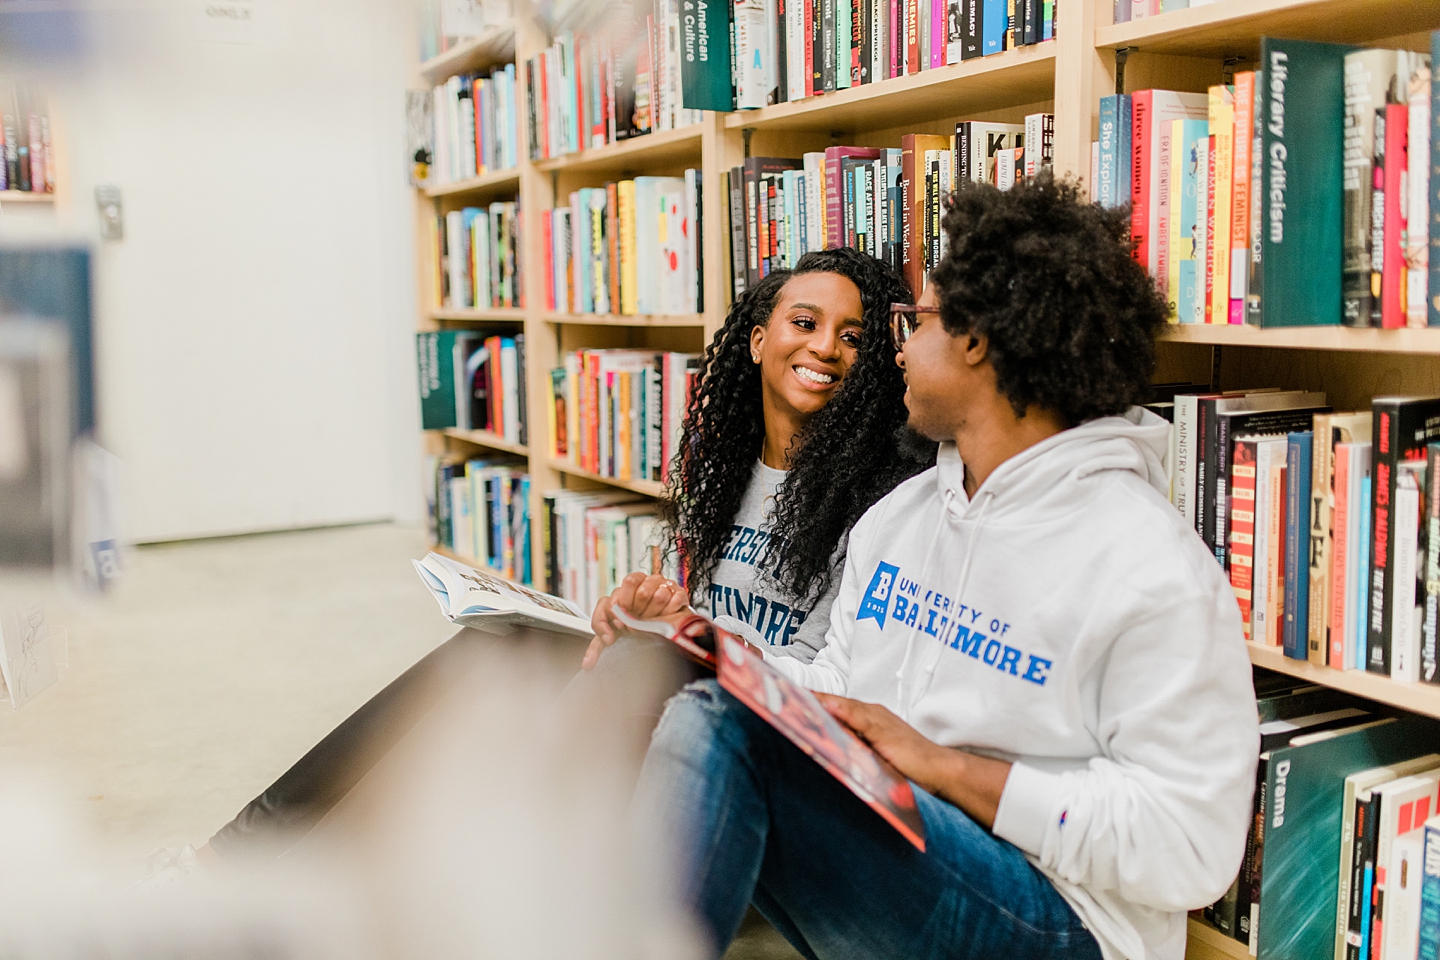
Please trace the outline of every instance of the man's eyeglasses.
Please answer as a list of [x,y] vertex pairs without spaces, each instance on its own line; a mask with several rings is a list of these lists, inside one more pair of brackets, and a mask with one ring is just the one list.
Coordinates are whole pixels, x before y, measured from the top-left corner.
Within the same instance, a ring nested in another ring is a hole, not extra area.
[[926,314],[939,314],[940,307],[897,303],[892,303],[890,308],[891,316],[891,330],[893,343],[897,351],[902,351],[906,342],[918,328]]

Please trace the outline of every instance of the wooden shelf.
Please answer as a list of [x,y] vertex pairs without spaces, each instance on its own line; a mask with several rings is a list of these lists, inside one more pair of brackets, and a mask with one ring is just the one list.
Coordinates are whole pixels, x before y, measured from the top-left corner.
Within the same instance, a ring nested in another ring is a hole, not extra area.
[[1407,354],[1440,354],[1440,328],[1410,328],[1386,330],[1370,328],[1351,328],[1340,326],[1272,328],[1263,329],[1247,325],[1221,324],[1170,324],[1162,331],[1161,340],[1166,342],[1234,346],[1350,351]]
[[51,193],[14,190],[0,190],[0,202],[43,203],[53,203],[55,199],[55,194]]
[[921,120],[1052,100],[1054,96],[1056,41],[1045,42],[906,76],[764,108],[730,113],[725,120],[726,128],[757,129],[780,126],[789,129],[844,130],[857,127],[886,128]]
[[424,188],[427,196],[434,198],[465,195],[496,195],[517,192],[519,183],[519,173],[517,168],[490,172],[481,176],[437,186]]
[[588,325],[631,327],[703,327],[705,320],[703,314],[661,315],[639,315],[589,314],[585,313],[571,314],[545,313],[541,316],[545,322],[557,324]]
[[568,475],[585,478],[652,497],[661,497],[664,493],[664,485],[658,481],[640,480],[627,480],[599,475],[562,461],[551,461],[550,466],[557,471]]
[[670,164],[693,160],[697,165],[700,160],[702,124],[694,124],[674,130],[654,133],[601,147],[535,162],[536,169],[545,172],[578,170],[593,171],[634,169],[638,164],[653,165]]
[[1361,697],[1428,716],[1440,718],[1440,685],[1420,683],[1402,683],[1381,675],[1359,670],[1337,670],[1286,657],[1279,647],[1247,642],[1252,663],[1258,666],[1307,680],[1314,683],[1345,691]]
[[426,313],[431,320],[441,321],[494,322],[524,322],[526,312],[521,308],[493,307],[495,308],[435,308]]
[[1258,51],[1260,37],[1267,35],[1299,39],[1360,44],[1440,27],[1440,5],[1433,0],[1220,0],[1216,3],[1095,29],[1096,48],[1134,47],[1145,53],[1218,58]]
[[529,453],[527,445],[509,441],[497,434],[488,431],[478,430],[466,430],[455,428],[448,428],[441,431],[446,437],[475,445],[512,453],[528,457]]
[[515,61],[515,34],[512,27],[506,26],[476,38],[468,40],[445,52],[422,63],[418,70],[431,85],[437,85],[455,74],[490,67],[502,67]]
[[1186,960],[1250,960],[1247,946],[1217,930],[1205,922],[1189,918],[1187,948],[1185,956]]

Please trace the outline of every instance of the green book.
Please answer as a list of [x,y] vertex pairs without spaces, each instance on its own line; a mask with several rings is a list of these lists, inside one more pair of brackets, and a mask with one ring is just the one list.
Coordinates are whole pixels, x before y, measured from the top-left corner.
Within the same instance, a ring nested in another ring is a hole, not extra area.
[[461,426],[460,406],[468,401],[469,393],[465,365],[477,337],[470,332],[446,330],[416,334],[417,364],[422,416],[422,429],[433,430]]
[[1342,197],[1344,122],[1344,58],[1352,46],[1263,37],[1259,69],[1264,71],[1264,86],[1257,85],[1256,122],[1262,125],[1256,162],[1259,178],[1253,188],[1258,216],[1258,259],[1252,255],[1250,281],[1247,287],[1247,322],[1265,327],[1340,325],[1343,224]]
[[726,0],[681,0],[681,70],[682,102],[683,108],[729,112],[735,110],[735,92],[732,80],[731,27],[731,3]]
[[1440,738],[1440,721],[1408,715],[1400,719],[1304,737],[1301,744],[1274,750],[1270,756],[1266,781],[1267,812],[1262,856],[1260,909],[1255,925],[1259,960],[1307,960],[1334,955],[1344,781],[1350,774],[1425,754]]

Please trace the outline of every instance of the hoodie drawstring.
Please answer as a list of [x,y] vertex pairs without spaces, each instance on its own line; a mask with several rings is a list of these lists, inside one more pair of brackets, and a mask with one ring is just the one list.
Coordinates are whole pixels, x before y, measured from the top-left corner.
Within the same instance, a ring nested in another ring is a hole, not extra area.
[[[966,555],[958,583],[953,594],[954,603],[959,604],[967,586],[980,531],[986,511],[995,498],[994,491],[984,491],[984,499],[975,515],[974,521],[975,525],[967,545]],[[911,706],[924,696],[933,682],[936,663],[932,662],[926,673],[925,683],[914,692],[912,700],[908,705],[901,695],[901,687],[897,683],[897,702],[905,704],[907,717]],[[897,678],[902,675],[909,658],[911,646],[918,632],[919,619],[917,616],[917,625],[912,629],[907,644],[906,655]],[[939,529],[922,568],[922,576],[927,572],[935,544],[939,538]],[[954,497],[953,492],[947,487],[943,508],[947,512]]]

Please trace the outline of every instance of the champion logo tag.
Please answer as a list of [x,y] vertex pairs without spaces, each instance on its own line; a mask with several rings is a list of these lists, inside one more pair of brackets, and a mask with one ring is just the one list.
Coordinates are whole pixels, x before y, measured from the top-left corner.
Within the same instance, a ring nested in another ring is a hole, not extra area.
[[1063,827],[1065,825],[1068,815],[1068,809],[1062,812],[1059,818],[1058,825],[1059,827]]

